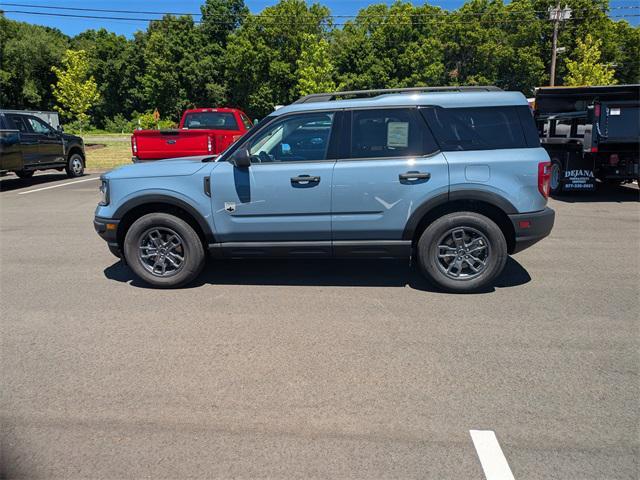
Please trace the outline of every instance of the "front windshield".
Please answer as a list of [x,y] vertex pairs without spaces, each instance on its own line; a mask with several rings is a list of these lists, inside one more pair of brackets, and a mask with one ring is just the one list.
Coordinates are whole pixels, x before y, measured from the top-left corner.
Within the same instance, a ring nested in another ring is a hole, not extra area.
[[197,113],[190,113],[185,116],[183,128],[190,129],[206,129],[229,130],[238,130],[238,124],[234,114],[230,112],[199,112]]

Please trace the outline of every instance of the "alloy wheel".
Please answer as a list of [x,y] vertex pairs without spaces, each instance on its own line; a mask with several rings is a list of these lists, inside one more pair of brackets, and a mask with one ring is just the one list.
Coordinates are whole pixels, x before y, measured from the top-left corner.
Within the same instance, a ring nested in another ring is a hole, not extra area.
[[447,277],[458,280],[467,280],[479,276],[486,270],[491,252],[491,248],[486,236],[476,229],[464,226],[458,226],[447,231],[437,242],[436,257],[437,266]]
[[163,277],[167,277],[175,275],[184,267],[185,261],[185,251],[183,239],[178,233],[171,229],[166,227],[154,227],[144,232],[139,243],[138,256],[141,263],[145,269],[155,276]]

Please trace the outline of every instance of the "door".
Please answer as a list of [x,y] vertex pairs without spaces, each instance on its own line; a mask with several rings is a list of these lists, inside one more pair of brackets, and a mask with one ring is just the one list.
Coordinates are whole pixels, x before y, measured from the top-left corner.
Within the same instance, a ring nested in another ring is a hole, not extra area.
[[[335,112],[308,112],[287,115],[264,126],[243,145],[237,151],[248,149],[251,160],[250,167],[242,168],[236,167],[231,163],[223,161],[211,172],[211,185],[213,218],[216,238],[219,242],[250,242],[254,253],[266,253],[270,250],[288,254],[315,251],[320,255],[330,254],[331,226],[331,197],[332,173],[336,156],[329,153],[332,136]],[[282,251],[282,242],[291,242],[289,251]],[[242,249],[243,245],[236,245],[237,249]]]
[[449,181],[447,161],[439,150],[426,124],[415,108],[356,109],[350,113],[350,142],[345,142],[334,170],[332,200],[332,224],[335,255],[373,254],[379,256],[403,256],[409,254],[410,241],[403,240],[403,232],[408,220],[416,209],[426,201],[434,197],[447,194]]
[[15,129],[19,130],[20,134],[20,147],[22,151],[23,165],[27,168],[37,166],[40,161],[39,143],[38,134],[33,131],[30,123],[25,115],[9,114],[7,117]]
[[64,162],[64,151],[62,135],[42,120],[33,116],[27,116],[27,120],[30,124],[32,130],[37,136],[39,147],[39,163],[44,164],[59,163]]

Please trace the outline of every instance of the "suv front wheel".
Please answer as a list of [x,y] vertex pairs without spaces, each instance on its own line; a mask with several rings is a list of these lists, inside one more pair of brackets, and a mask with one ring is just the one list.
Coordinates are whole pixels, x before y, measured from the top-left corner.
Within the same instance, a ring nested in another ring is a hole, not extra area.
[[429,225],[419,239],[417,247],[418,259],[422,272],[430,281],[446,291],[457,292],[471,292],[488,286],[503,270],[508,255],[506,240],[501,230],[491,219],[474,212],[457,212],[445,215]]
[[164,288],[179,287],[195,279],[203,268],[205,261],[203,245],[198,235],[190,225],[182,219],[166,213],[152,213],[143,216],[133,223],[126,234],[124,245],[124,253],[127,263],[137,276],[153,286]]

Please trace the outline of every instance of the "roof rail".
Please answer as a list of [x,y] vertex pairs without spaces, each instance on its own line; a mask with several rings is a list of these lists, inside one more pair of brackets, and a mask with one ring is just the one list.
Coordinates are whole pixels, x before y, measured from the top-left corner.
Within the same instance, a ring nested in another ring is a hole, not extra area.
[[331,101],[336,99],[336,97],[362,97],[394,93],[402,93],[443,92],[483,91],[501,91],[503,90],[495,86],[441,86],[439,87],[420,87],[400,88],[360,90],[311,94],[304,96],[292,103],[294,104],[309,103],[316,102]]

